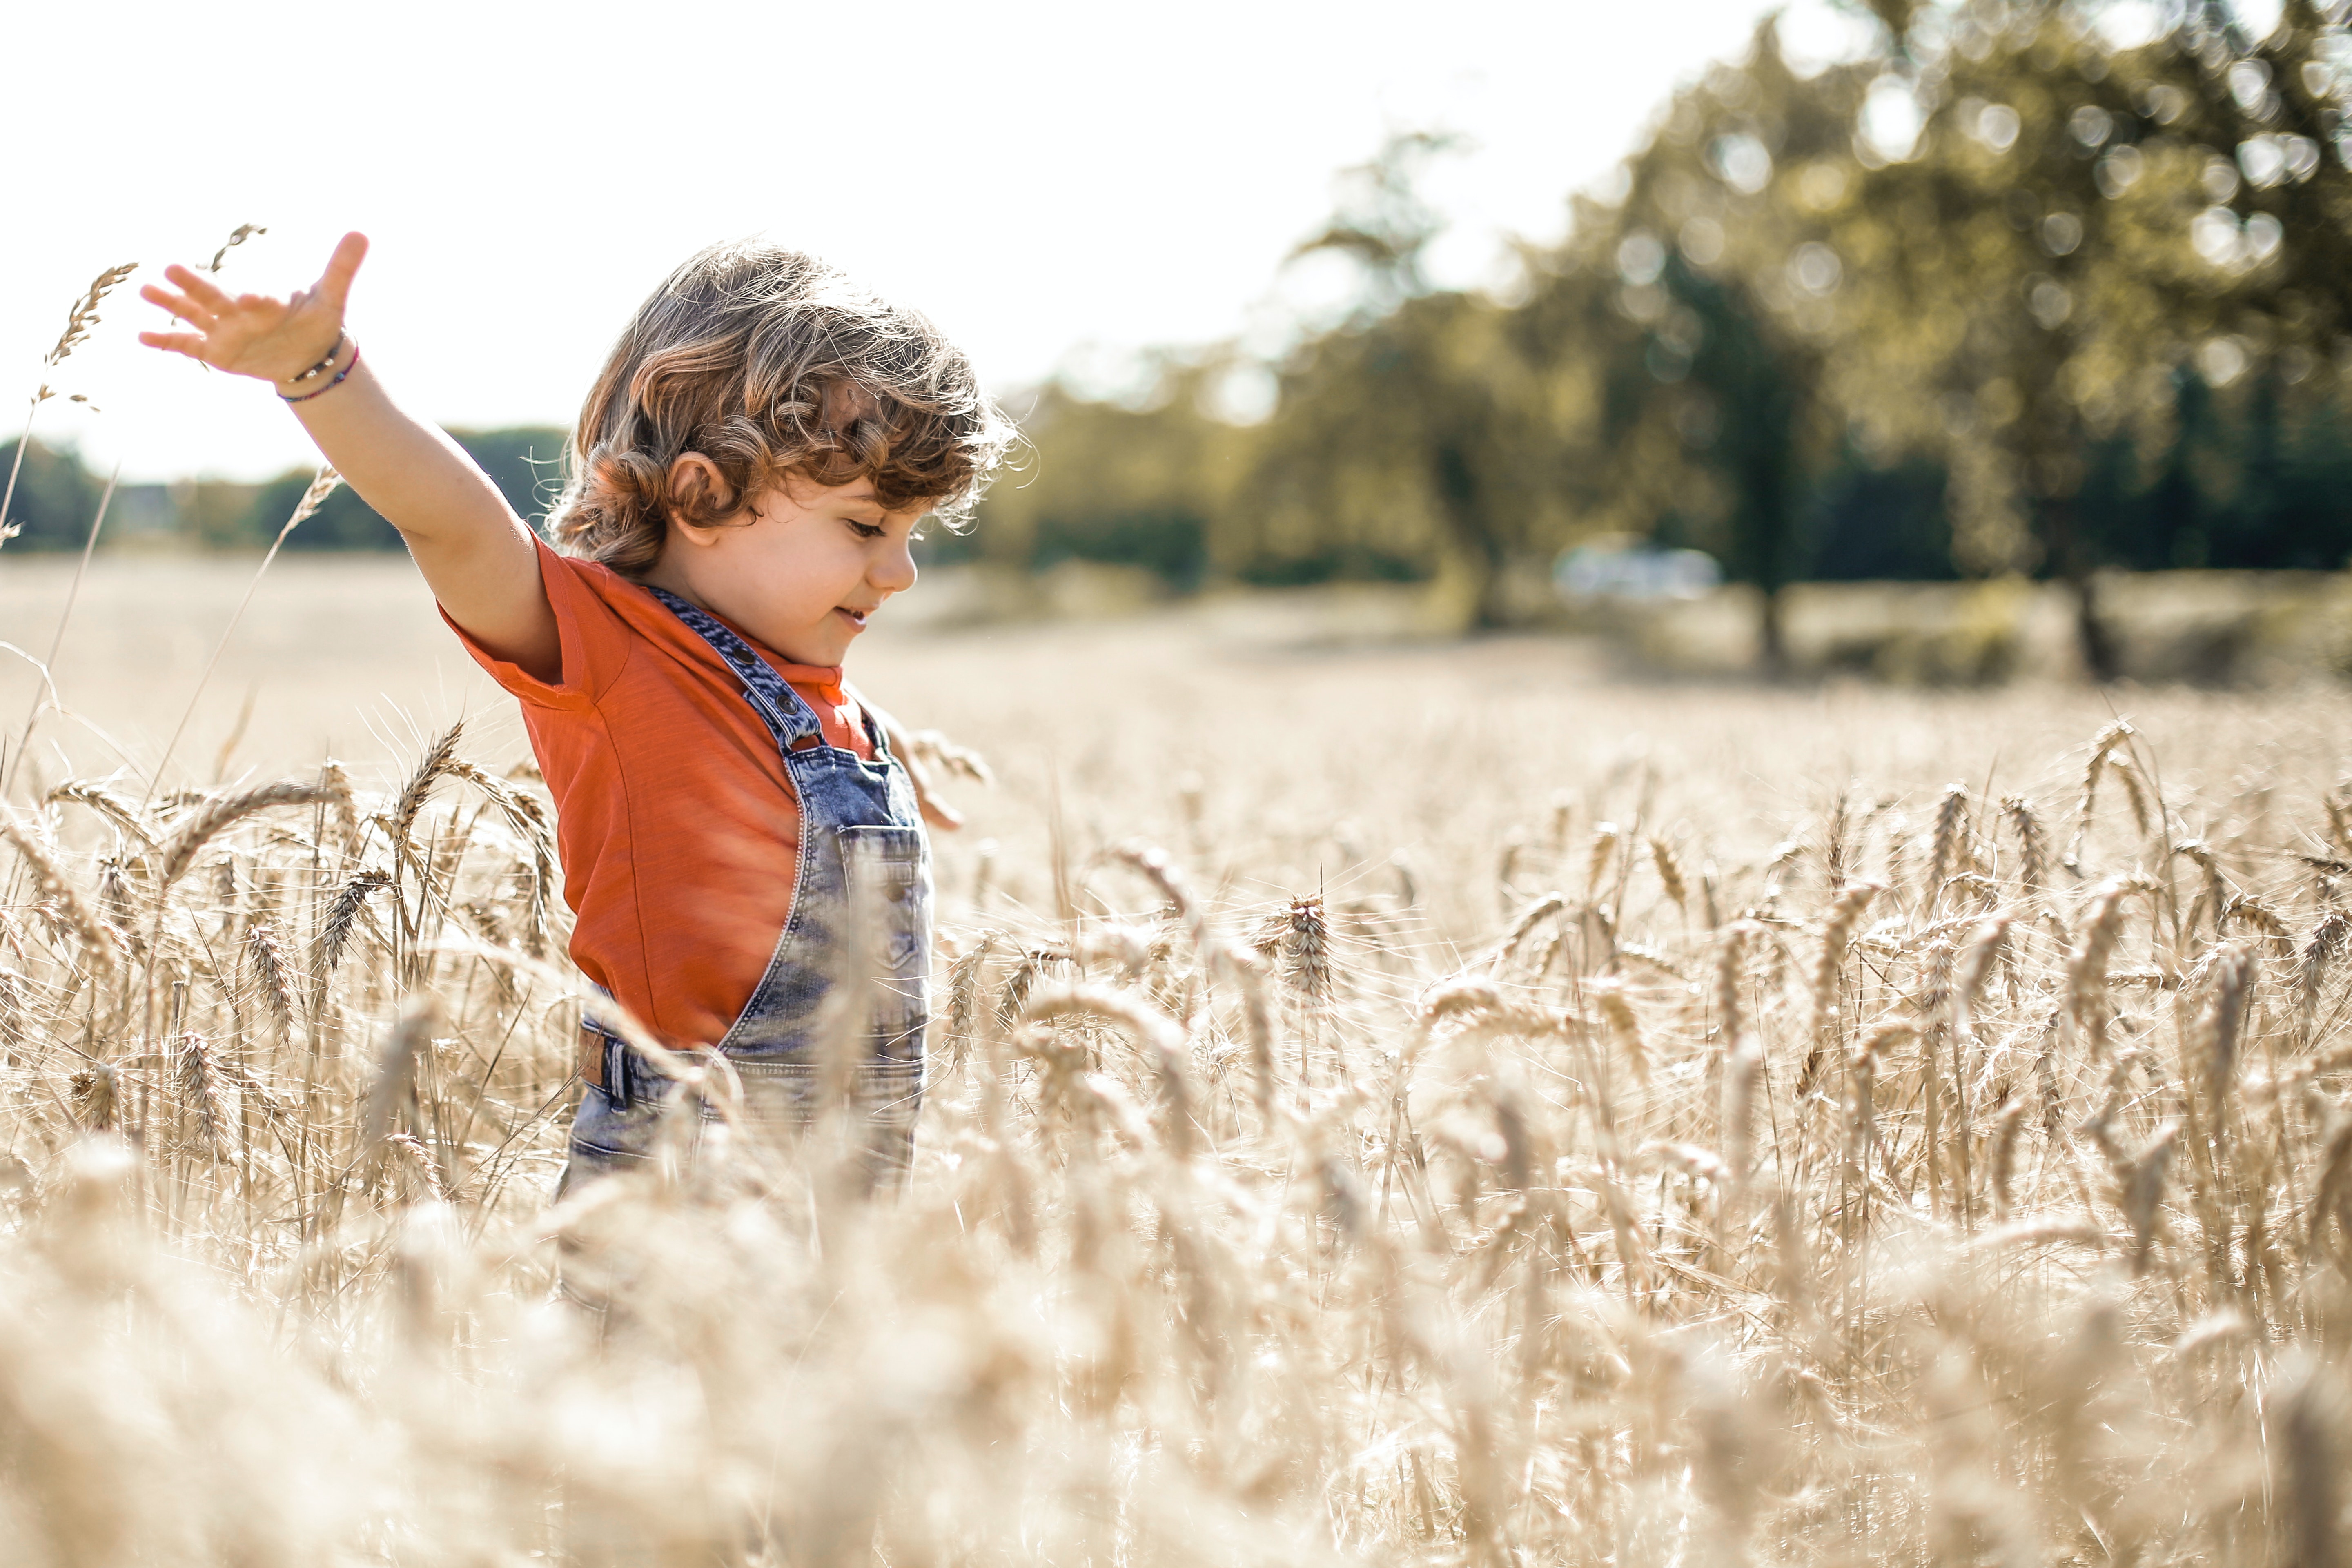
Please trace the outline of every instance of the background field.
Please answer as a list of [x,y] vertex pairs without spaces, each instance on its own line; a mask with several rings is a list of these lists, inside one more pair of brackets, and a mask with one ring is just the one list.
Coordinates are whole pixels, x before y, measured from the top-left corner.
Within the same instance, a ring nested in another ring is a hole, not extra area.
[[[1758,855],[1824,810],[1842,788],[1921,797],[1957,779],[1982,794],[2063,791],[2089,734],[2126,712],[2167,765],[2167,784],[2203,803],[2285,786],[2315,799],[2347,766],[2352,695],[2317,677],[2251,689],[2091,688],[2024,671],[2016,689],[1906,689],[1856,678],[1785,686],[1733,679],[1625,678],[1614,641],[1561,634],[1461,638],[1416,633],[1415,591],[1366,589],[1237,595],[1080,619],[963,626],[975,586],[949,572],[901,602],[854,651],[850,678],[906,721],[980,749],[1002,773],[999,788],[959,790],[971,826],[940,845],[951,896],[984,838],[1005,845],[998,885],[1034,901],[1055,794],[1081,853],[1137,835],[1169,844],[1184,837],[1186,780],[1198,780],[1206,833],[1226,868],[1262,895],[1372,878],[1395,855],[1431,887],[1449,937],[1469,941],[1497,911],[1474,871],[1496,867],[1508,839],[1544,833],[1561,797],[1590,821],[1633,817],[1727,859]],[[468,753],[502,767],[529,756],[517,708],[464,656],[404,558],[285,558],[272,567],[214,672],[172,767],[173,788],[273,777],[335,755],[381,788],[394,783],[428,737],[464,719]],[[87,725],[46,719],[32,768],[52,782],[75,773],[151,769],[252,574],[249,559],[198,556],[100,559],[92,569],[56,669],[62,700]],[[32,556],[0,571],[0,625],[10,642],[45,651],[71,576],[71,561]],[[36,685],[21,659],[0,670],[0,714],[28,709]],[[1702,656],[1711,628],[1697,611],[1654,634],[1682,637]],[[2063,637],[2041,652],[2050,667],[2067,671]]]

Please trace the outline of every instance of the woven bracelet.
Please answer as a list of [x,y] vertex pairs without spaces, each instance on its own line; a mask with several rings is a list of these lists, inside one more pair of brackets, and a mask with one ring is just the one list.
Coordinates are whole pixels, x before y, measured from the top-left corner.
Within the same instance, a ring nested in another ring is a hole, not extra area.
[[323,395],[341,384],[357,366],[360,361],[360,349],[354,344],[350,362],[323,386],[312,392],[294,396],[279,394],[281,400],[292,404],[307,401]]
[[288,380],[289,384],[299,384],[315,379],[331,368],[349,340],[347,332],[339,330],[338,337],[329,354],[312,366]]

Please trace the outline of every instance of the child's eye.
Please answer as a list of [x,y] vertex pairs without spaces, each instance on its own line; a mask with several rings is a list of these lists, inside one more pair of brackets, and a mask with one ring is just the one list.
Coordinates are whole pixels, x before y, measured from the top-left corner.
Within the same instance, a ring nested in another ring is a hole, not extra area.
[[856,536],[862,540],[872,540],[881,538],[887,531],[883,526],[866,523],[851,520],[850,525]]

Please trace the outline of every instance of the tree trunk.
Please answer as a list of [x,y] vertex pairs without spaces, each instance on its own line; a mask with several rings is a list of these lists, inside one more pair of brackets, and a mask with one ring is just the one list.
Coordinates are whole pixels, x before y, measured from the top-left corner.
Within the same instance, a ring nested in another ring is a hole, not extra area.
[[2074,597],[2075,631],[2079,658],[2085,675],[2095,683],[2105,684],[2116,679],[2121,670],[2111,634],[2099,609],[2093,565],[2075,521],[2073,494],[2044,495],[2040,504],[2043,534],[2056,574]]
[[1472,628],[1482,632],[1501,629],[1509,624],[1504,578],[1508,565],[1502,541],[1496,536],[1485,513],[1477,477],[1467,455],[1459,444],[1442,443],[1434,454],[1433,467],[1438,496],[1456,547],[1476,579],[1472,606]]
[[1488,553],[1481,552],[1473,557],[1478,579],[1474,624],[1476,629],[1486,631],[1504,629],[1513,622],[1507,598],[1507,568]]
[[1782,586],[1759,586],[1759,610],[1758,628],[1758,658],[1760,673],[1768,679],[1779,680],[1788,673],[1788,664],[1784,624],[1784,590]]
[[2116,679],[2121,671],[2111,632],[2098,608],[2095,574],[2086,570],[2079,570],[2067,574],[2065,583],[2074,600],[2075,628],[2079,656],[2084,669],[2094,682],[2105,684]]

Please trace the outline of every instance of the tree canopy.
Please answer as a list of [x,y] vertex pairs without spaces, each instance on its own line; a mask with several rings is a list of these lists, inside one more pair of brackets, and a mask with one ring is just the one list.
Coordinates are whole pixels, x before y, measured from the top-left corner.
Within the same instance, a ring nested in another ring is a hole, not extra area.
[[2097,8],[2031,0],[1879,1],[1875,48],[1810,77],[1791,68],[1768,18],[1748,53],[1678,92],[1608,197],[1575,197],[1566,242],[1524,254],[1523,285],[1499,294],[1433,290],[1419,259],[1436,226],[1412,182],[1443,139],[1402,137],[1343,181],[1339,212],[1302,249],[1352,257],[1362,280],[1357,306],[1273,364],[1280,396],[1260,424],[1221,426],[1194,391],[1238,353],[1231,344],[1170,360],[1161,395],[1116,409],[1050,388],[1032,423],[1034,495],[1055,497],[1050,546],[1017,488],[990,501],[972,548],[1016,562],[1047,550],[1147,560],[1132,519],[1181,515],[1204,542],[1198,574],[1248,581],[1457,573],[1473,624],[1508,618],[1501,580],[1593,533],[1625,533],[1706,550],[1766,595],[1763,654],[1778,656],[1777,589],[1805,578],[2046,575],[2074,591],[2086,666],[2112,668],[2095,591],[2102,566],[2343,567],[2352,552],[2352,426],[2347,421],[2352,229],[2352,47],[2343,16],[2297,0],[2260,40],[2208,0],[2150,44],[2120,49],[2102,37]]

